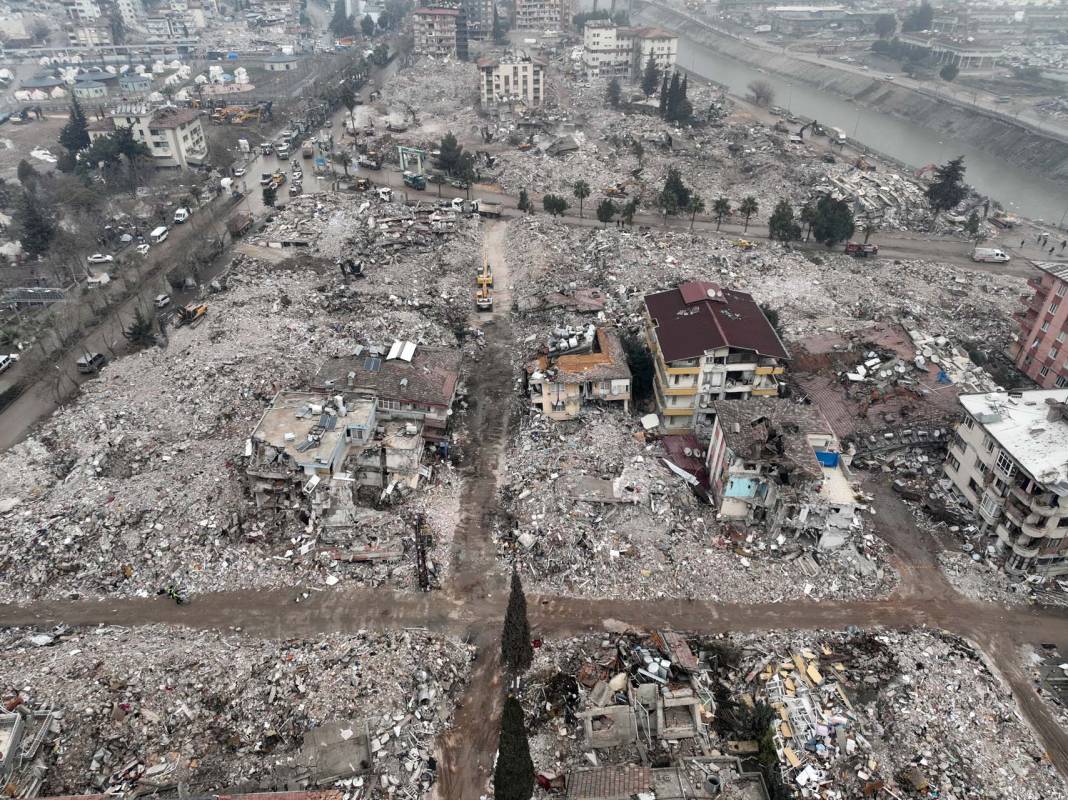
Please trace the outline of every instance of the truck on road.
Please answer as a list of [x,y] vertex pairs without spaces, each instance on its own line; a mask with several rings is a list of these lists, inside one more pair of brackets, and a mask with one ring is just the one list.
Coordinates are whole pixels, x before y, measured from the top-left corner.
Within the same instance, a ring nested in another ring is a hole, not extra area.
[[878,255],[879,250],[878,246],[874,244],[853,242],[848,242],[845,247],[845,253],[860,258]]
[[426,178],[422,175],[410,172],[409,170],[402,173],[402,177],[404,185],[420,191],[425,190],[427,185]]
[[496,218],[501,216],[503,212],[503,204],[498,202],[489,201],[482,199],[476,199],[474,202],[474,210],[481,216]]
[[974,262],[1005,263],[1010,261],[1010,256],[1000,249],[996,248],[984,248],[976,247],[971,254],[971,258]]

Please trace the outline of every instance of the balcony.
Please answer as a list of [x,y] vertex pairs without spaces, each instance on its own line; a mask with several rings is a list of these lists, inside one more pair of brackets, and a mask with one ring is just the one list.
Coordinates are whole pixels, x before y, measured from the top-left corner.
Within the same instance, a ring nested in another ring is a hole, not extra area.
[[1032,512],[1040,514],[1044,516],[1052,516],[1061,513],[1062,509],[1055,504],[1055,496],[1050,492],[1031,496],[1029,507]]
[[[1027,285],[1033,289],[1037,290],[1048,289],[1049,287],[1044,285],[1041,276],[1033,276],[1027,279]],[[1029,297],[1025,299],[1030,299]]]

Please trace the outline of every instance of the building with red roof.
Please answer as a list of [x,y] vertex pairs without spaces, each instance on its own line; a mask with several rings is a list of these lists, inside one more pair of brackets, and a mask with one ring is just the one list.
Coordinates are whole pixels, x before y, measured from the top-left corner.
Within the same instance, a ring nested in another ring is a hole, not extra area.
[[662,427],[672,430],[691,429],[714,420],[713,402],[717,400],[743,400],[751,396],[766,397],[779,395],[781,379],[790,356],[775,330],[751,295],[702,281],[688,281],[672,289],[644,297],[647,341],[655,364],[655,396]]

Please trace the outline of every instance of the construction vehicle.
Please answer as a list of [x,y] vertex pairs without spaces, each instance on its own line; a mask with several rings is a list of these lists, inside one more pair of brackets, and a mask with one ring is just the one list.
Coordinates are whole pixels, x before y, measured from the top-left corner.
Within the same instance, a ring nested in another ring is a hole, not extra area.
[[362,192],[371,189],[371,184],[369,180],[361,177],[356,179],[353,185],[354,190]]
[[402,177],[404,185],[414,189],[422,191],[426,189],[426,178],[422,175],[410,172],[409,170],[402,173]]
[[287,178],[286,173],[277,170],[271,177],[270,185],[277,189],[286,182]]
[[488,201],[481,199],[474,200],[474,211],[481,216],[496,218],[502,216],[503,207],[503,203]]
[[483,264],[476,276],[476,282],[480,289],[493,288],[493,279],[490,265],[487,260]]
[[231,216],[227,222],[227,228],[232,237],[236,238],[241,236],[249,230],[253,223],[253,219],[250,213],[241,212]]
[[859,258],[878,255],[879,250],[878,245],[866,243],[848,242],[845,247],[845,253]]
[[487,287],[483,287],[476,292],[475,301],[477,311],[482,312],[492,312],[493,306],[492,291]]
[[180,327],[185,326],[196,327],[204,318],[208,308],[206,304],[202,303],[192,303],[184,306],[179,306],[176,308],[175,327]]
[[747,240],[743,239],[733,241],[733,246],[734,246],[744,251],[748,251],[754,249],[755,245],[751,242]]
[[387,186],[383,186],[378,188],[378,195],[380,199],[386,202],[391,202],[393,198],[393,192],[392,188]]
[[625,184],[621,183],[616,183],[605,188],[605,195],[609,197],[621,198],[627,196],[627,190]]

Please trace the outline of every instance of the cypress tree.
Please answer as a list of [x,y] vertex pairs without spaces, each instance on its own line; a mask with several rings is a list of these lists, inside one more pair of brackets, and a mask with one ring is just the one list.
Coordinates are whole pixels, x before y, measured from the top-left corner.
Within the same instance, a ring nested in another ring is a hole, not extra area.
[[88,148],[91,144],[86,117],[77,97],[72,97],[68,122],[61,130],[59,137],[59,143],[72,155]]
[[530,634],[525,597],[520,579],[517,571],[513,569],[510,595],[501,639],[502,659],[507,669],[514,674],[520,674],[528,669],[533,659],[533,650]]
[[659,113],[662,118],[666,118],[668,99],[669,80],[666,72],[663,77],[660,93],[659,102]]
[[498,800],[530,800],[533,794],[535,777],[521,705],[515,697],[509,695],[505,700],[502,714],[497,763],[494,775],[494,797]]
[[673,72],[669,88],[666,109],[666,119],[673,121],[677,119],[681,90],[678,72]]

